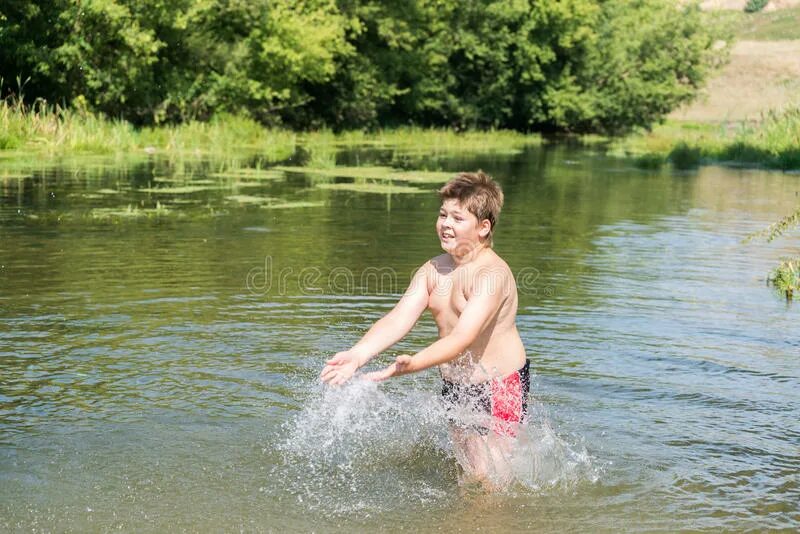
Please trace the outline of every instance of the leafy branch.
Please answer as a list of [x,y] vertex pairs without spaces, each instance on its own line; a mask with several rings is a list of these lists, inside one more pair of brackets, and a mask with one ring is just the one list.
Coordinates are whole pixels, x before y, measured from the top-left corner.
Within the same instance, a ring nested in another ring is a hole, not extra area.
[[771,242],[775,239],[781,236],[788,231],[800,225],[800,207],[796,211],[786,216],[780,220],[772,224],[765,229],[751,234],[746,237],[744,241],[750,241],[756,238],[765,237],[767,242]]

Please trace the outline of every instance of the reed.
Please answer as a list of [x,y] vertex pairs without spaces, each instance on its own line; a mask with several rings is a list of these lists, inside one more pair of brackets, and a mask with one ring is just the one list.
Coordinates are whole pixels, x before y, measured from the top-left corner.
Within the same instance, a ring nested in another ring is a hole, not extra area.
[[297,147],[297,134],[286,130],[266,129],[251,119],[229,115],[219,116],[207,122],[193,121],[177,125],[137,128],[122,120],[109,119],[89,111],[79,103],[74,107],[66,108],[39,100],[27,106],[20,97],[13,96],[0,101],[0,151],[13,151],[22,157],[32,153],[36,157],[81,154],[120,154],[142,158],[158,153],[172,159],[192,157],[201,158],[243,159],[257,156],[266,161],[280,161],[291,156]]

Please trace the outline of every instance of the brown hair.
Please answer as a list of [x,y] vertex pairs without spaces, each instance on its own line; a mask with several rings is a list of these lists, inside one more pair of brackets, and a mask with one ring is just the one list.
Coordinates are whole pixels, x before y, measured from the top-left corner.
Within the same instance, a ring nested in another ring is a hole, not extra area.
[[475,215],[479,221],[488,219],[491,226],[489,241],[491,245],[493,233],[504,201],[504,196],[500,186],[489,176],[480,170],[474,173],[463,172],[458,174],[443,186],[438,192],[441,200],[457,199],[459,203],[471,213]]

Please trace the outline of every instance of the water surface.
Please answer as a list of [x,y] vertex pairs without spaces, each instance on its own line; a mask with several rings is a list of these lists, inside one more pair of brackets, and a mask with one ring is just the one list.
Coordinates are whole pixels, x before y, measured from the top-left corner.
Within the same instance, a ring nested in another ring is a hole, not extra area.
[[[741,239],[790,212],[798,203],[799,175],[709,167],[689,172],[645,171],[587,150],[545,146],[505,155],[401,156],[389,150],[340,153],[340,164],[388,164],[445,171],[484,168],[503,185],[507,200],[494,243],[517,275],[521,294],[518,325],[533,365],[533,409],[520,466],[521,483],[499,496],[461,491],[437,399],[439,384],[435,370],[377,386],[360,382],[336,391],[321,387],[315,379],[327,356],[348,347],[396,302],[415,268],[439,251],[433,227],[438,206],[435,194],[389,195],[318,189],[319,178],[295,174],[248,184],[214,181],[214,162],[198,163],[188,171],[157,160],[121,168],[45,167],[0,179],[0,528],[4,531],[166,531],[511,530],[797,529],[800,525],[800,337],[797,333],[798,310],[765,286],[765,276],[781,256],[797,254],[799,237],[744,244]],[[433,321],[425,315],[412,334],[375,365],[386,363],[394,353],[419,350],[436,338]],[[215,186],[189,193],[157,194],[139,191],[159,184],[156,177]],[[312,207],[269,209],[235,195],[314,203]]]

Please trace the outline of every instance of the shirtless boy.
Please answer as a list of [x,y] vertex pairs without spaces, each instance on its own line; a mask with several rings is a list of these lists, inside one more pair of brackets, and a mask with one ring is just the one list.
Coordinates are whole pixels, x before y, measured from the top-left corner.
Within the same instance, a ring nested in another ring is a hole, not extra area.
[[403,338],[426,309],[430,310],[438,328],[440,339],[415,355],[400,355],[385,369],[363,375],[368,379],[378,381],[439,366],[444,383],[442,393],[450,418],[450,432],[456,456],[463,470],[463,481],[478,481],[490,489],[507,484],[512,476],[509,458],[515,442],[519,424],[525,415],[529,385],[528,366],[523,345],[515,324],[518,297],[515,280],[508,266],[492,249],[492,237],[503,202],[502,190],[488,175],[480,172],[459,174],[438,191],[442,202],[436,226],[437,234],[445,253],[430,260],[417,270],[405,294],[388,314],[374,324],[358,343],[328,360],[321,374],[322,381],[334,385],[343,384],[371,359]]

